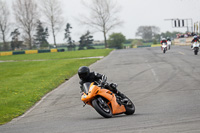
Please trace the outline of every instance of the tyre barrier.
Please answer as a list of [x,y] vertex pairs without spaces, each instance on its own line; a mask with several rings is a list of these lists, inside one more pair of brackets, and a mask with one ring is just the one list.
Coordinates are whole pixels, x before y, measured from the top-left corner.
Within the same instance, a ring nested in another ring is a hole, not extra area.
[[16,51],[18,52],[13,52],[12,51],[13,55],[24,54],[25,54],[25,51]]
[[137,48],[146,47],[151,47],[151,45],[139,45],[141,46],[137,46]]
[[60,52],[64,52],[66,50],[64,49],[57,49],[59,53]]
[[[51,52],[58,52],[58,49],[51,49],[50,53]],[[59,52],[63,52],[65,51],[61,51]],[[64,50],[64,49],[63,48],[63,50]]]
[[13,52],[1,52],[0,55],[1,56],[13,55]]
[[63,52],[66,50],[64,49],[51,49],[49,50],[30,50],[20,51],[6,52],[0,52],[0,56],[17,55],[22,54],[32,54],[41,53],[56,52]]
[[138,45],[140,46],[135,46],[132,48],[137,48],[150,47],[160,47],[162,45]]
[[46,53],[50,52],[50,50],[38,50],[38,53]]
[[38,50],[27,50],[26,49],[25,54],[34,54],[38,53]]

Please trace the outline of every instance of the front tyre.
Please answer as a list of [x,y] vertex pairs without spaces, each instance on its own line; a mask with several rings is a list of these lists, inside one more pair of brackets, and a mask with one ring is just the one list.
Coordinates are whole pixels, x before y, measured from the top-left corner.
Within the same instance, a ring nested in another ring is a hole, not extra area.
[[167,52],[166,51],[165,47],[163,50],[163,53]]
[[125,105],[124,105],[126,110],[125,114],[127,115],[131,115],[135,113],[135,106],[132,102],[128,97],[126,97],[128,100],[129,104]]
[[95,99],[92,101],[92,104],[95,110],[102,116],[106,118],[111,118],[112,116],[112,112],[110,108],[106,102],[103,98],[100,97]]

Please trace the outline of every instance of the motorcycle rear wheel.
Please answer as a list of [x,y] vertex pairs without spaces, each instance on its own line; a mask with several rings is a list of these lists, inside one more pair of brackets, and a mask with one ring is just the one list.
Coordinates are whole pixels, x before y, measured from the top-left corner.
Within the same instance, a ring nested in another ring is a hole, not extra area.
[[127,115],[131,115],[135,113],[135,106],[131,100],[127,97],[126,97],[129,101],[131,104],[129,105],[124,105],[126,110],[125,114]]
[[198,53],[197,49],[196,51],[195,49],[194,54],[197,55]]
[[[93,100],[92,103],[93,106],[96,111],[102,116],[106,118],[111,118],[112,116],[112,112],[110,108],[106,103],[106,105],[101,103],[98,98],[97,98]],[[106,102],[105,103],[107,102],[103,100],[105,99],[100,99],[104,101],[102,102]]]

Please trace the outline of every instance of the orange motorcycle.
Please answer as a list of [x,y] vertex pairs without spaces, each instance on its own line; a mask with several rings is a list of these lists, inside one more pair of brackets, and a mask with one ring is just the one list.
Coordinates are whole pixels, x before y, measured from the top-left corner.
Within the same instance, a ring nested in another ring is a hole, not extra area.
[[126,115],[130,115],[134,114],[135,110],[135,107],[131,100],[127,97],[125,98],[129,99],[125,102],[121,102],[124,100],[119,96],[118,96],[109,90],[107,89],[105,89],[105,85],[109,83],[106,82],[106,77],[99,82],[91,82],[93,83],[88,82],[83,84],[83,91],[84,91],[81,97],[81,100],[86,104],[90,105],[101,115],[106,118],[111,118],[113,115],[125,113]]

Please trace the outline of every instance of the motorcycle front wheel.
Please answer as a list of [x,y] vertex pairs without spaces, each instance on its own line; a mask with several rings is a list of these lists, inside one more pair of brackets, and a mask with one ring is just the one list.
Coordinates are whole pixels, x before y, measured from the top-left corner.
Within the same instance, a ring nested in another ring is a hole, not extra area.
[[167,52],[166,51],[166,49],[164,47],[163,53]]
[[102,116],[106,118],[111,118],[112,116],[112,112],[110,108],[107,104],[105,100],[102,98],[101,97],[94,99],[92,102],[92,104],[95,110]]

